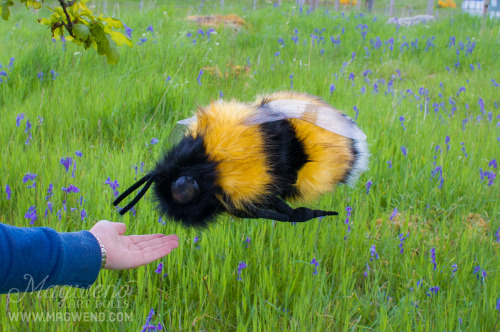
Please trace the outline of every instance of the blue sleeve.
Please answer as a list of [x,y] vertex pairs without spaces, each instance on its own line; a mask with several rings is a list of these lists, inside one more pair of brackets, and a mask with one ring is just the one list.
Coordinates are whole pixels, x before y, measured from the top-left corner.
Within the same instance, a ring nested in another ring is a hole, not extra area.
[[69,286],[85,288],[90,287],[95,281],[100,270],[101,260],[101,250],[98,242],[92,233],[85,231],[70,233],[59,233],[50,228],[44,227],[22,228],[0,224],[0,293],[17,292],[30,292],[57,286]]

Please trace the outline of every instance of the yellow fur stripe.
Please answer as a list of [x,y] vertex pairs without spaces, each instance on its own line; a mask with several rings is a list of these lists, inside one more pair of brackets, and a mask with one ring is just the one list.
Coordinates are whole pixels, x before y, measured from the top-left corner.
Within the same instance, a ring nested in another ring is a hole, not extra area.
[[[291,121],[295,128],[297,136],[304,144],[305,151],[310,161],[299,171],[297,181],[295,185],[300,195],[297,199],[306,201],[315,199],[324,194],[332,190],[336,184],[343,180],[346,174],[351,167],[354,159],[351,149],[351,140],[343,136],[328,131],[303,120],[293,119]],[[313,104],[329,107],[332,107],[317,97],[301,93],[285,91],[258,97],[253,106],[261,105],[262,100],[271,101],[281,99],[293,99],[307,101]],[[305,114],[305,116],[314,116],[309,114]]]
[[244,121],[252,110],[247,105],[233,101],[222,103],[211,103],[208,107],[197,110],[197,123],[189,128],[196,131],[196,135],[202,135],[204,140],[208,155],[218,163],[217,170],[220,175],[216,184],[222,188],[235,208],[242,210],[260,200],[267,194],[272,179],[270,174],[264,147],[265,142],[258,126],[252,126],[244,125]]

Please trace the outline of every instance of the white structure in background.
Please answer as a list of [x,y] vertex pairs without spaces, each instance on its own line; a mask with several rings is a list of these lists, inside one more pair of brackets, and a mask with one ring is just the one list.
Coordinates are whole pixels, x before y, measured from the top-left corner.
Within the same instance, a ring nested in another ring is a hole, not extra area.
[[[484,1],[482,0],[464,0],[462,3],[462,7],[463,11],[473,15],[483,15]],[[491,0],[488,9],[488,14],[492,17],[500,17],[500,0]]]

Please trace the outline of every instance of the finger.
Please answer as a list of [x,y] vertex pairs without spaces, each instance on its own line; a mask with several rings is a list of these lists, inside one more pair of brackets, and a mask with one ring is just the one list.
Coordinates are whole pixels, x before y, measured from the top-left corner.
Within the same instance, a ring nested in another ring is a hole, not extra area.
[[127,236],[132,242],[133,243],[137,245],[141,242],[148,241],[159,238],[167,238],[170,240],[177,240],[178,242],[179,238],[175,234],[166,236],[167,235],[161,234],[149,234],[145,235],[133,235]]
[[140,265],[143,265],[148,264],[169,254],[172,250],[176,248],[177,247],[164,246],[154,251],[149,252],[144,254],[144,263]]
[[173,248],[177,248],[179,244],[178,243],[178,242],[173,240],[171,241],[164,240],[163,242],[158,244],[152,245],[148,247],[141,249],[141,252],[145,254],[146,253],[152,252],[157,250],[165,246],[167,246]]
[[126,229],[126,225],[123,223],[113,222],[115,223],[111,223],[111,224],[118,233],[119,235],[123,235],[125,233]]
[[164,237],[161,237],[153,239],[146,241],[142,241],[135,244],[136,247],[141,250],[146,248],[155,246],[159,244],[165,243],[169,241],[175,242],[179,242],[175,239],[169,238],[166,236],[162,236]]

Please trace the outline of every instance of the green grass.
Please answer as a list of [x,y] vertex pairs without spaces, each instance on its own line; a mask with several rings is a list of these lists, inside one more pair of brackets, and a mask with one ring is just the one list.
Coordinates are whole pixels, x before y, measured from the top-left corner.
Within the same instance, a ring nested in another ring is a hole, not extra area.
[[[288,4],[280,10],[260,2],[256,13],[238,4],[227,9],[245,17],[250,27],[237,33],[219,28],[209,41],[196,36],[197,27],[182,20],[198,6],[172,6],[138,12],[136,3],[120,7],[120,19],[133,29],[133,49],[120,48],[120,64],[111,67],[93,50],[84,52],[68,42],[64,52],[61,41],[53,43],[44,27],[33,22],[38,16],[14,6],[12,20],[0,25],[1,46],[0,61],[9,78],[0,85],[0,158],[0,222],[25,227],[32,227],[23,214],[34,204],[39,214],[34,226],[47,226],[63,232],[88,229],[99,219],[125,222],[131,235],[159,232],[179,235],[180,247],[163,259],[165,278],[154,272],[158,262],[131,271],[102,271],[91,291],[109,285],[132,287],[125,299],[110,295],[85,297],[67,288],[69,294],[31,293],[19,300],[0,295],[0,327],[4,330],[141,330],[151,307],[155,312],[152,323],[161,323],[168,330],[264,330],[333,331],[370,330],[393,331],[492,331],[500,328],[496,303],[500,297],[499,246],[494,233],[500,228],[499,171],[487,166],[492,159],[499,159],[499,116],[500,89],[491,80],[499,81],[500,23],[457,14],[432,24],[397,29],[384,23],[386,19],[347,13],[345,19],[337,13],[294,14]],[[295,225],[263,220],[234,220],[224,215],[213,228],[202,232],[184,228],[170,222],[160,224],[149,195],[137,205],[137,215],[120,217],[112,206],[113,192],[104,183],[108,177],[120,182],[120,192],[134,182],[134,166],[142,163],[148,171],[169,145],[169,135],[177,120],[188,117],[195,108],[218,98],[221,90],[225,99],[252,100],[257,94],[289,89],[293,72],[293,89],[318,96],[355,118],[354,105],[359,109],[358,123],[367,135],[371,153],[370,170],[363,174],[354,188],[339,186],[335,192],[308,206],[338,210],[341,215]],[[54,322],[17,322],[7,319],[7,313],[56,312],[67,314],[110,312],[130,315],[131,321],[82,322],[74,320]],[[59,163],[62,157],[72,156],[78,164],[74,179]],[[23,112],[32,124],[32,140],[26,145],[25,120],[16,128],[15,118]],[[54,213],[44,217],[48,184],[54,184]],[[28,189],[21,180],[26,172],[37,173],[36,189]],[[472,53],[455,53],[460,41],[467,45],[467,37],[476,44]],[[492,186],[480,178],[479,169],[498,172]],[[312,46],[310,34],[318,28],[327,43]],[[77,210],[55,217],[64,199]],[[438,175],[431,179],[431,170],[441,165],[444,182],[440,189]],[[73,183],[81,193],[66,195],[59,188]],[[477,278],[472,269],[479,265],[487,272],[486,278]],[[346,210],[352,206],[351,231],[347,235]],[[358,24],[369,25],[365,42],[361,36]],[[432,269],[430,249],[436,250],[437,270]],[[238,282],[237,267],[241,260],[247,264]],[[398,234],[405,234],[404,253],[400,253]],[[383,45],[376,50],[369,41],[379,36]],[[375,245],[380,258],[371,260],[370,246]],[[12,200],[5,200],[6,183],[12,187]],[[429,103],[417,92],[421,88],[428,89]],[[434,296],[425,295],[433,285],[441,288]],[[329,37],[340,35],[341,43],[333,46]],[[143,45],[136,45],[143,33],[149,38]],[[5,69],[11,57],[15,58],[13,70]],[[79,216],[82,208],[89,214],[83,223]],[[450,36],[456,37],[456,47],[448,47]],[[148,25],[153,25],[156,37],[145,31]],[[485,116],[479,108],[478,99],[484,100]],[[384,42],[394,38],[394,52]],[[219,76],[209,73],[215,66],[223,73]],[[409,49],[401,53],[400,44],[409,42]],[[393,93],[385,93],[393,76]],[[291,42],[297,27],[299,44]],[[367,195],[365,185],[368,180],[374,182]],[[435,113],[433,103],[446,104]],[[313,257],[320,263],[314,276]],[[146,146],[154,136],[160,144]],[[446,149],[445,136],[450,136],[450,150]],[[435,46],[425,51],[429,37]],[[196,78],[203,67],[201,86]],[[401,145],[409,150],[406,158],[401,151]],[[80,159],[73,154],[79,149],[84,155]],[[362,72],[372,70],[366,82]],[[457,108],[452,115],[450,97]],[[406,131],[398,119],[404,115]],[[77,202],[82,195],[85,201],[81,208]],[[418,50],[410,45],[418,38]],[[59,75],[52,81],[50,69]],[[42,81],[36,77],[39,72],[45,73]],[[354,86],[348,74],[355,73]],[[420,100],[408,95],[409,88]],[[238,73],[235,66],[248,67]],[[399,214],[389,220],[396,207]],[[452,276],[452,264],[459,268]],[[216,12],[208,7],[201,13]],[[379,93],[372,92],[377,81]],[[462,85],[467,90],[456,95]],[[280,49],[279,37],[286,42]]]

